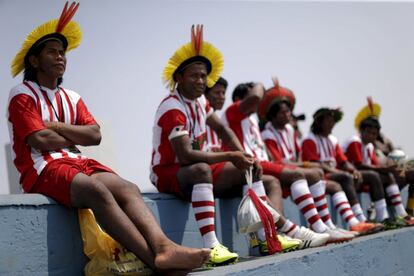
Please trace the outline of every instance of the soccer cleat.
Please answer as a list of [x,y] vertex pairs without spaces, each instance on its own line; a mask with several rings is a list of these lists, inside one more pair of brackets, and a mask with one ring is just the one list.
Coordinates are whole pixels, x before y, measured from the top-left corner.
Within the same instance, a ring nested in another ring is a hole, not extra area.
[[359,234],[359,233],[355,231],[351,231],[344,229],[337,227],[339,228],[334,229],[336,230],[347,235],[353,236],[354,238],[360,235]]
[[388,218],[384,220],[380,223],[384,226],[384,230],[392,230],[406,226],[405,225],[405,223],[403,223],[391,220],[392,219]]
[[400,216],[395,217],[395,221],[400,223],[401,225],[404,224],[409,227],[410,226],[414,226],[414,217],[413,217],[409,215],[408,215],[404,217]]
[[[299,249],[300,245],[302,244],[302,240],[298,239],[291,238],[283,234],[282,235],[278,234],[277,236],[282,248],[282,252],[285,253]],[[259,251],[262,256],[269,255],[267,243],[266,241],[259,241],[258,246],[259,244]]]
[[208,265],[217,266],[229,264],[237,262],[239,255],[230,251],[224,246],[218,243],[215,247],[211,248],[210,257],[209,262],[208,260]]
[[330,236],[327,242],[328,243],[337,243],[346,242],[351,240],[355,237],[354,236],[348,233],[345,233],[337,229],[328,229],[323,233],[327,233]]
[[375,223],[361,222],[353,226],[350,226],[349,230],[359,233],[359,235],[364,235],[376,233],[383,230],[384,228],[385,227],[381,224]]
[[317,233],[305,227],[301,226],[296,233],[295,233],[293,238],[302,240],[302,244],[299,247],[299,249],[302,249],[310,247],[316,247],[321,246],[326,244],[329,238],[329,234],[323,233]]

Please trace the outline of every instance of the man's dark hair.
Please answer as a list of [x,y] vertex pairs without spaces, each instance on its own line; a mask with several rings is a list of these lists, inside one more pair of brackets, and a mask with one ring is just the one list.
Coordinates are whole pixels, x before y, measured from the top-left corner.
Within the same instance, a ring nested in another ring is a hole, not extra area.
[[[37,83],[38,83],[37,76],[37,69],[35,68],[31,65],[29,60],[30,56],[34,56],[38,57],[43,49],[44,49],[46,45],[46,41],[32,48],[31,48],[24,58],[24,64],[25,66],[23,80],[26,81],[31,81]],[[63,78],[58,78],[58,85],[59,85],[63,82]]]
[[248,90],[254,87],[255,83],[253,82],[248,82],[246,83],[242,83],[237,85],[234,90],[232,94],[232,101],[234,102],[238,99],[240,100],[244,98],[248,92]]
[[332,116],[332,115],[328,113],[323,115],[322,115],[316,118],[312,124],[311,126],[311,130],[314,134],[318,135],[322,133],[322,121],[328,116]]
[[287,99],[283,99],[281,100],[276,102],[272,104],[266,115],[267,120],[271,120],[275,117],[276,117],[278,113],[280,110],[282,104],[286,104],[287,105],[289,109],[291,109],[291,105],[289,101]]
[[[226,90],[228,86],[228,81],[222,77],[220,77],[214,85],[213,87],[217,85],[222,85]],[[210,91],[212,87],[210,88],[207,87],[205,92],[206,94]]]
[[360,130],[363,130],[367,128],[376,128],[379,132],[381,128],[381,127],[380,123],[378,119],[373,117],[368,117],[361,122],[360,126]]

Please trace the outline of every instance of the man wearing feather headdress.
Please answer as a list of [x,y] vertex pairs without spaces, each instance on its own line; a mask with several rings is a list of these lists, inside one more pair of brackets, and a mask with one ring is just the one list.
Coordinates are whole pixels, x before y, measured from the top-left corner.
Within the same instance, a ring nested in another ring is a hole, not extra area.
[[114,238],[130,250],[157,273],[181,272],[185,274],[194,268],[199,267],[209,258],[209,250],[188,248],[177,245],[166,237],[142,199],[139,189],[136,185],[121,178],[109,168],[85,156],[77,149],[77,145],[87,146],[99,144],[101,139],[100,128],[78,93],[60,86],[66,67],[66,53],[80,44],[82,34],[79,25],[71,20],[80,4],[66,4],[59,19],[49,21],[38,27],[29,34],[12,63],[12,75],[15,76],[24,70],[24,81],[12,89],[9,96],[8,115],[14,162],[20,175],[20,182],[24,191],[28,193],[41,193],[68,207],[85,208],[92,209],[101,226]]

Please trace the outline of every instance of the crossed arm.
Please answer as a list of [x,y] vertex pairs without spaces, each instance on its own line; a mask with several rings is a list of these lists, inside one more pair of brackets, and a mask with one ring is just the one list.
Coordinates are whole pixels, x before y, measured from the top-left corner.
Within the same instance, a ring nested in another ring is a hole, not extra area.
[[39,150],[55,150],[76,145],[88,146],[100,144],[101,136],[99,125],[72,125],[59,122],[45,122],[46,129],[34,132],[28,136],[27,141],[28,145]]

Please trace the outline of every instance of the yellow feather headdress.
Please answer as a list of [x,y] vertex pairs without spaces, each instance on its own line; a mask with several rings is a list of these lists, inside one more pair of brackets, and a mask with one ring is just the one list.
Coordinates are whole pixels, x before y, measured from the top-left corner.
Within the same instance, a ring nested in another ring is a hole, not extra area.
[[68,8],[68,3],[67,1],[59,19],[53,19],[35,28],[26,38],[20,50],[13,59],[11,66],[11,73],[14,78],[18,74],[25,68],[24,61],[29,52],[36,47],[47,40],[56,39],[62,40],[67,52],[79,46],[82,38],[82,33],[79,25],[75,22],[71,20],[79,7],[79,3],[72,2]]
[[210,43],[203,41],[203,26],[198,24],[195,28],[193,24],[191,31],[191,42],[185,44],[175,51],[175,52],[168,62],[164,69],[163,76],[162,76],[164,84],[168,87],[170,91],[174,90],[176,86],[175,74],[181,71],[186,67],[194,62],[199,61],[206,63],[208,68],[207,85],[208,87],[212,87],[216,83],[220,76],[223,69],[224,63],[223,57],[219,50]]
[[355,129],[359,129],[362,122],[366,119],[370,117],[374,117],[378,120],[381,113],[381,108],[379,104],[373,102],[373,98],[369,97],[368,96],[367,101],[368,102],[367,106],[363,107],[359,112],[355,118]]

